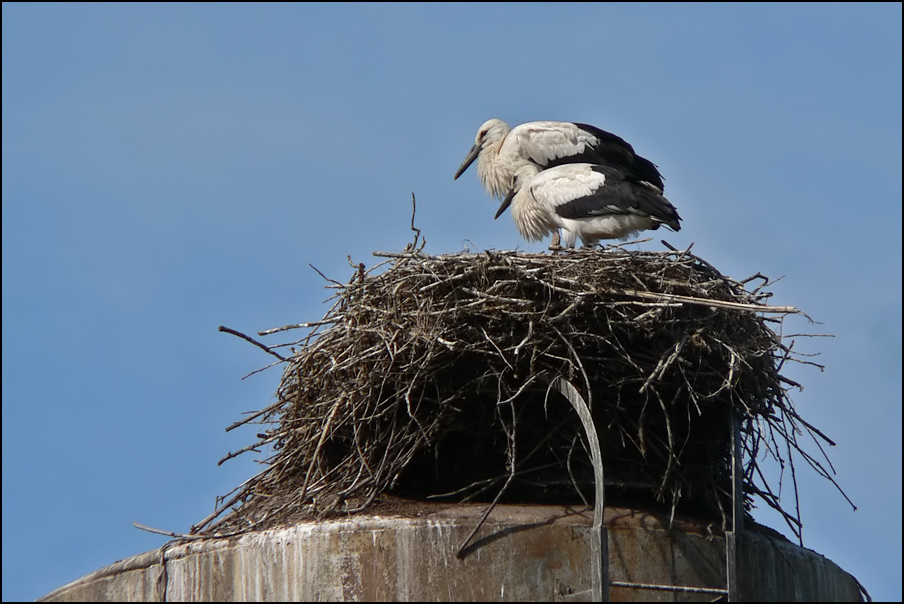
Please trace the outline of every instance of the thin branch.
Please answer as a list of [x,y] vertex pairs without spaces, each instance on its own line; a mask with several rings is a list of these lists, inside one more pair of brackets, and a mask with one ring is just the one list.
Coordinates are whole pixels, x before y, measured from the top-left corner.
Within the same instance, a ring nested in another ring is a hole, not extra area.
[[251,343],[277,358],[281,361],[285,361],[288,360],[275,352],[265,345],[240,332],[223,326],[219,326],[218,331],[232,334],[241,338]]

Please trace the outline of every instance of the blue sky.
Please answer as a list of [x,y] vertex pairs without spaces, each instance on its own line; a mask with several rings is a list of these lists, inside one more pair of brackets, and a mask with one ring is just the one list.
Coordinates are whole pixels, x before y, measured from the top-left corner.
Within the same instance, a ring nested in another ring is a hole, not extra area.
[[[759,272],[778,278],[773,303],[796,305],[822,324],[790,319],[785,331],[827,333],[836,337],[797,340],[826,370],[793,366],[788,375],[807,387],[793,397],[802,414],[839,443],[830,451],[839,482],[860,509],[854,512],[832,486],[808,470],[799,471],[806,544],[857,576],[877,600],[901,600],[901,4],[784,4],[254,5],[4,4],[2,18],[3,600],[30,600],[113,561],[158,547],[165,539],[133,529],[132,521],[181,532],[213,510],[214,500],[257,471],[252,457],[215,466],[220,457],[253,441],[255,428],[224,433],[225,426],[272,400],[280,370],[240,379],[271,360],[261,351],[216,329],[222,324],[247,333],[322,317],[328,293],[309,263],[336,280],[350,276],[347,256],[371,266],[373,250],[399,250],[410,240],[411,192],[418,197],[417,221],[433,254],[472,249],[544,249],[521,241],[508,213],[498,220],[472,169],[456,182],[451,179],[481,123],[493,116],[515,123],[544,119],[587,122],[620,135],[660,166],[670,199],[685,218],[681,233],[661,232],[641,249],[661,249],[658,238],[687,247],[736,279]],[[783,531],[781,521],[758,509],[759,521]]]

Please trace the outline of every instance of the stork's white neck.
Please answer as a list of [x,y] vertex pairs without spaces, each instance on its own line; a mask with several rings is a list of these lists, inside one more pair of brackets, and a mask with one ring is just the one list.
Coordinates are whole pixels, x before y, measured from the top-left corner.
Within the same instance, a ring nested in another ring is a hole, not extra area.
[[518,166],[502,148],[506,137],[510,131],[509,126],[500,120],[490,120],[491,125],[482,142],[482,146],[477,163],[478,176],[488,194],[498,199],[503,199],[512,188],[515,171]]

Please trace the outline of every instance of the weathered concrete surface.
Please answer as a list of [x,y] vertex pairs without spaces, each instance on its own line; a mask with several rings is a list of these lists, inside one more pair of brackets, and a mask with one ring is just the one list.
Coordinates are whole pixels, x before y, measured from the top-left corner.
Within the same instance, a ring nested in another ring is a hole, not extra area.
[[[52,592],[39,601],[390,601],[538,601],[587,599],[590,588],[589,530],[591,514],[557,506],[497,506],[462,561],[454,555],[486,509],[486,505],[436,506],[436,511],[413,517],[364,516],[304,524],[222,540],[204,540],[145,553],[113,564]],[[682,522],[667,531],[655,516],[627,509],[607,508],[610,581],[724,588],[724,541],[701,524]],[[861,601],[859,583],[835,564],[811,551],[766,536],[747,534],[746,547],[741,554],[743,599],[771,601]],[[712,601],[713,595],[613,587],[610,592],[613,601]]]

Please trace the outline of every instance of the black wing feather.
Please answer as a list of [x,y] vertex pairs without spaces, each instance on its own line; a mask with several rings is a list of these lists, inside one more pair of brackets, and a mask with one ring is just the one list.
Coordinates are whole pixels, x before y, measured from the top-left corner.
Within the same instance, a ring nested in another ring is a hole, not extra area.
[[676,231],[680,230],[680,218],[674,206],[664,197],[658,194],[648,187],[638,184],[627,178],[625,172],[609,166],[597,165],[591,169],[606,176],[604,184],[591,194],[557,206],[556,213],[564,218],[576,219],[594,216],[634,214],[644,216],[649,216],[667,225]]
[[580,123],[573,123],[579,128],[590,133],[600,141],[596,147],[587,150],[579,156],[574,156],[554,160],[548,167],[565,163],[583,163],[608,164],[621,169],[625,172],[626,178],[632,180],[649,182],[663,191],[664,187],[663,178],[654,163],[644,157],[637,155],[633,147],[621,137],[588,124]]

